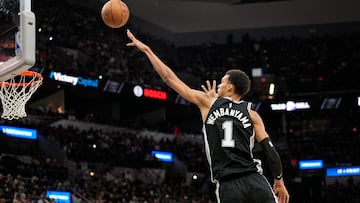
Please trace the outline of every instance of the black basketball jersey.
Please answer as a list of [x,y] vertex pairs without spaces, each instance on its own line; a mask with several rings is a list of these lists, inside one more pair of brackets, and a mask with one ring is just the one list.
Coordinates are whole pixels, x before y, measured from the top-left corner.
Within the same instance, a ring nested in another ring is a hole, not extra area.
[[244,101],[233,101],[229,98],[217,98],[212,105],[204,123],[203,129],[206,155],[210,166],[211,177],[212,181],[221,180],[230,175],[239,175],[255,172],[262,172],[260,162],[261,161],[253,158],[252,150],[254,146],[255,136],[253,125],[249,112],[251,107],[251,103]]

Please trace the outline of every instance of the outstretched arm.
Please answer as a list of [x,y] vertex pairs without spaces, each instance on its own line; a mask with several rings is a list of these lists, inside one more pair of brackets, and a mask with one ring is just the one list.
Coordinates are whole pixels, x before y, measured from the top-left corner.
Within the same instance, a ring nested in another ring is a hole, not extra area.
[[278,197],[279,203],[288,203],[289,201],[289,194],[286,188],[282,177],[283,175],[281,160],[278,153],[273,145],[267,132],[266,132],[264,124],[259,114],[251,109],[250,114],[250,115],[253,121],[256,139],[261,145],[264,151],[272,173],[274,177],[274,184],[273,188],[275,193]]
[[198,90],[192,89],[177,77],[175,73],[162,61],[159,58],[151,49],[150,47],[143,43],[139,40],[127,29],[127,35],[131,41],[130,43],[127,43],[127,46],[135,46],[146,55],[155,70],[166,84],[184,98],[190,102],[193,103],[199,107],[202,114],[207,114],[206,109],[210,108],[211,100],[204,92]]

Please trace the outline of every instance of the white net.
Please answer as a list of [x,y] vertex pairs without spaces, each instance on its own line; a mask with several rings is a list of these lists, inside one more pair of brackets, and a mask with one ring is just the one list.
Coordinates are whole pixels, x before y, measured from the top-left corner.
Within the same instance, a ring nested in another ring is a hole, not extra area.
[[42,83],[43,78],[40,74],[35,72],[29,71],[25,71],[17,76],[10,79],[6,82],[0,82],[1,88],[0,92],[0,96],[2,104],[3,111],[1,117],[8,120],[19,119],[27,116],[25,106],[27,102]]

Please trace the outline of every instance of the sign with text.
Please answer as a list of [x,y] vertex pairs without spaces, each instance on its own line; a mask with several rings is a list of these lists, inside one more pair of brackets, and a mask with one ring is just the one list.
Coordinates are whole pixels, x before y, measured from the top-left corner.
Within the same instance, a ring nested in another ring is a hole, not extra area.
[[71,84],[74,86],[78,86],[91,87],[97,88],[98,86],[98,79],[94,80],[86,78],[79,76],[78,77],[74,76],[67,75],[60,72],[51,71],[49,78],[54,80]]
[[146,88],[144,88],[144,97],[146,97],[156,99],[163,100],[167,100],[167,93],[164,91],[152,89]]
[[0,125],[0,128],[1,132],[5,134],[6,136],[19,138],[28,139],[33,139],[33,140],[37,139],[37,130],[35,129],[23,128],[8,126]]
[[163,100],[167,100],[167,92],[160,90],[153,89],[149,88],[144,88],[139,85],[135,85],[133,89],[133,94],[137,97],[144,97],[154,99]]
[[326,171],[326,176],[329,177],[349,176],[360,176],[360,166],[353,166],[351,167],[345,167],[327,168]]
[[274,103],[270,105],[271,109],[275,111],[284,110],[289,111],[293,111],[301,109],[310,109],[310,105],[309,102],[306,101],[302,102],[287,101],[286,103]]
[[300,160],[299,163],[299,168],[300,170],[315,169],[322,169],[323,167],[323,160]]

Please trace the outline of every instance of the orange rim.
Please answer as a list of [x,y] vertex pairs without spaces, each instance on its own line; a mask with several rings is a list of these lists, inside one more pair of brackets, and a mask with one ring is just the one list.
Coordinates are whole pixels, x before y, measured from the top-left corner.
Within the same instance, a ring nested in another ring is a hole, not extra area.
[[0,87],[3,86],[7,87],[12,86],[32,86],[38,84],[42,82],[43,78],[41,74],[33,71],[25,71],[21,73],[17,76],[26,76],[30,77],[32,76],[37,78],[37,80],[32,82],[24,82],[20,83],[14,82],[16,83],[6,82],[0,82]]

